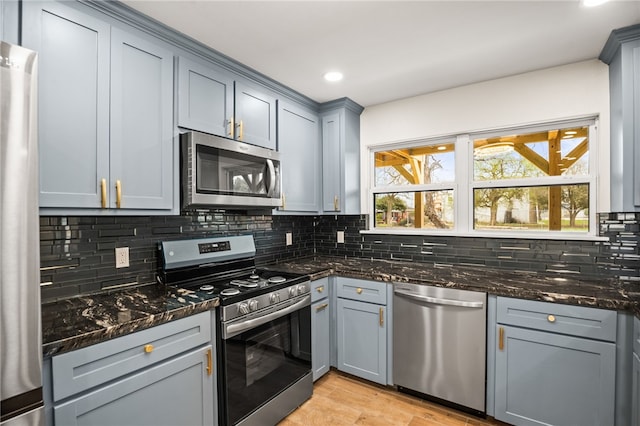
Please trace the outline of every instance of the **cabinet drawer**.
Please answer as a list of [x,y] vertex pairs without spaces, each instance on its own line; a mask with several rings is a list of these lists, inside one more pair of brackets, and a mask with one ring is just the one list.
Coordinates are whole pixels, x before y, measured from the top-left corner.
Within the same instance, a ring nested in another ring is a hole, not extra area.
[[312,303],[327,297],[329,293],[329,278],[322,278],[311,282],[311,293]]
[[385,282],[361,280],[357,279],[338,277],[337,280],[337,297],[384,305],[386,305],[387,300],[386,293],[386,288],[387,284]]
[[52,357],[53,383],[53,400],[57,401],[136,371],[211,341],[211,316],[208,311],[200,314],[174,321],[81,349]]
[[636,354],[640,354],[640,319],[637,318],[639,317],[635,317],[634,320],[634,328],[633,337],[634,335],[633,344],[633,350]]
[[497,304],[497,322],[501,324],[508,324],[528,328],[606,341],[615,342],[616,338],[617,312],[587,307],[575,306],[544,302],[498,297]]

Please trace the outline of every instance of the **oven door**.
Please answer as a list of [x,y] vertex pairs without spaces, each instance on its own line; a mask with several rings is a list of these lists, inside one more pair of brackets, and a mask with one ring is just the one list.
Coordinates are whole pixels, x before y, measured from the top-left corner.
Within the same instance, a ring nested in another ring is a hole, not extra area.
[[219,392],[221,399],[220,407],[223,424],[234,425],[311,372],[311,321],[310,304],[305,306],[263,323],[233,336],[221,339],[220,351],[221,357],[219,365],[222,371]]

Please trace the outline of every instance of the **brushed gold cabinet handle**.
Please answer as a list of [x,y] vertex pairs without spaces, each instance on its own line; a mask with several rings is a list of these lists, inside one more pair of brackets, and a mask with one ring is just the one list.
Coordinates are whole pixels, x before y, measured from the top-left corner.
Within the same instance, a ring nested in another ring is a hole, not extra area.
[[155,347],[151,344],[148,344],[144,346],[144,351],[145,353],[149,353],[153,352],[154,348]]
[[228,136],[233,139],[234,137],[234,119],[232,116],[229,120],[229,131]]
[[555,316],[551,314],[547,316],[547,318],[550,323],[554,323],[556,320]]
[[107,186],[106,179],[102,178],[104,179],[101,179],[101,206],[103,209],[107,207]]
[[504,329],[505,328],[501,327],[499,329],[499,340],[498,344],[499,348],[500,351],[504,350]]
[[238,140],[242,141],[243,139],[243,120],[240,120],[239,127],[239,135]]
[[384,324],[384,311],[382,307],[380,308],[379,309],[379,318],[380,326],[383,326]]
[[328,307],[328,303],[325,303],[317,307],[316,308],[316,312],[322,311],[323,310],[327,308]]
[[334,197],[334,209],[335,211],[339,211],[339,199],[337,195],[335,196]]
[[318,293],[322,293],[324,290],[324,286],[320,286],[316,288],[316,289]]
[[213,372],[213,368],[212,351],[211,349],[208,349],[206,354],[207,358],[207,368],[206,366],[207,375],[211,376]]
[[285,194],[283,191],[281,195],[282,206],[281,206],[284,211],[286,208],[286,199]]
[[363,290],[362,288],[357,288],[356,290],[357,294],[361,294]]
[[116,206],[117,208],[121,208],[122,196],[122,185],[120,180],[116,180]]

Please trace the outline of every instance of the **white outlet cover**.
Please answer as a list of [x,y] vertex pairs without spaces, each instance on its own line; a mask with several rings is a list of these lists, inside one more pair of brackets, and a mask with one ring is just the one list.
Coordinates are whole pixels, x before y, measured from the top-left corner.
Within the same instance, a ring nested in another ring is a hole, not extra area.
[[115,258],[116,268],[120,268],[129,267],[129,247],[118,247],[116,248],[115,249]]
[[286,244],[287,246],[292,245],[292,234],[291,232],[287,232],[286,235]]
[[344,243],[344,231],[337,231],[337,243]]

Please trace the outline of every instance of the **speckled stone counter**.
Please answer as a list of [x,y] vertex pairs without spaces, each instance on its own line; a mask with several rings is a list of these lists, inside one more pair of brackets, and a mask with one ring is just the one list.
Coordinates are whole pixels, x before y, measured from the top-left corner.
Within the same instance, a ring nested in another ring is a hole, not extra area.
[[391,282],[408,282],[486,292],[494,295],[594,307],[608,309],[628,311],[640,317],[640,285],[626,285],[612,279],[597,281],[581,280],[569,278],[546,276],[526,271],[490,270],[452,265],[438,265],[395,261],[354,258],[314,257],[283,262],[270,267],[284,271],[309,274],[312,280],[335,274],[348,277]]
[[165,290],[163,286],[156,284],[152,284],[110,293],[81,297],[42,305],[43,353],[45,357],[77,349],[181,318],[212,309],[219,305],[219,299],[207,293],[178,290]]
[[[409,282],[486,292],[494,295],[594,307],[632,312],[640,319],[640,292],[637,285],[623,284],[611,279],[598,281],[593,281],[547,276],[525,271],[488,270],[466,267],[355,258],[312,257],[298,259],[266,266],[273,270],[306,274],[313,280],[335,274],[347,277],[392,282]],[[219,305],[219,299],[204,292],[168,290],[156,284],[105,294],[82,297],[42,305],[43,335],[43,354],[49,356],[84,347],[177,319],[212,309]]]

